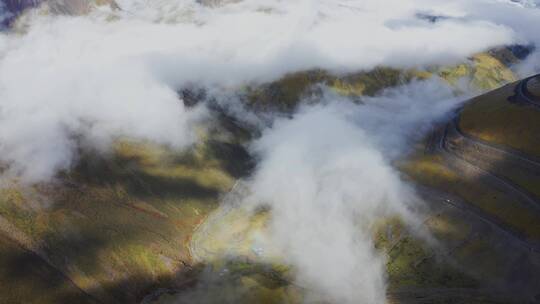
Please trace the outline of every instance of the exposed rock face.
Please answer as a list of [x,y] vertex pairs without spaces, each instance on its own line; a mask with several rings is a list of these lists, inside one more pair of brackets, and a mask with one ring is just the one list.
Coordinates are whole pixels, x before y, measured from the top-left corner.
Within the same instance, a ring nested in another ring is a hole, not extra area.
[[98,6],[107,5],[113,8],[118,8],[114,0],[6,0],[4,1],[7,17],[2,22],[4,26],[8,26],[22,13],[28,8],[37,7],[44,4],[48,10],[48,11],[54,14],[79,15],[83,15],[89,13],[94,7]]

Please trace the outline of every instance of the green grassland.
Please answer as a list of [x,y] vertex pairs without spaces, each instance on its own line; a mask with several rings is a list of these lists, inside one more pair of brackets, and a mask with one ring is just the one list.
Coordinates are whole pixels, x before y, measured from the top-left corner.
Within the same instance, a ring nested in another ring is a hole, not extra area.
[[41,258],[22,247],[17,243],[12,240],[0,235],[0,270],[0,285],[3,291],[1,298],[2,303],[11,303],[16,304],[21,303],[70,303],[93,304],[97,303],[53,267],[44,262]]
[[[499,294],[484,291],[476,292],[489,285],[493,278],[505,277],[514,265],[514,260],[497,251],[492,243],[500,243],[500,236],[487,225],[463,213],[459,210],[432,202],[434,207],[427,213],[421,227],[408,227],[398,218],[380,219],[372,228],[375,248],[386,258],[386,268],[389,286],[389,295],[392,303],[410,303],[404,300],[403,291],[421,294],[427,298],[429,303],[444,303],[464,301],[470,303],[503,303]],[[307,299],[321,303],[328,303],[315,291],[288,284],[294,276],[294,271],[266,254],[263,258],[252,255],[249,249],[253,243],[251,236],[265,234],[264,222],[268,222],[271,214],[267,212],[249,214],[239,209],[219,214],[209,231],[204,231],[208,242],[198,242],[197,246],[204,247],[208,259],[213,261],[206,273],[214,279],[203,283],[196,288],[205,293],[196,293],[197,299],[206,303],[219,303],[223,298],[234,299],[234,303],[303,303]],[[179,299],[185,299],[191,291],[180,291],[180,293],[162,295],[157,302],[163,304],[178,303]],[[226,252],[234,254],[235,260],[223,260]],[[460,290],[455,294],[441,294],[441,290],[453,290]],[[429,237],[421,232],[429,231]],[[267,264],[264,260],[273,262]]]
[[[457,155],[464,158],[460,159],[436,148],[434,152],[425,147],[433,138],[429,137],[423,142],[419,143],[417,148],[408,158],[397,162],[398,167],[410,181],[447,194],[451,197],[463,201],[465,205],[454,205],[452,212],[444,212],[428,220],[429,230],[435,239],[448,248],[452,247],[451,256],[469,274],[473,281],[463,280],[473,284],[492,282],[498,279],[505,283],[495,283],[502,287],[499,292],[512,285],[516,273],[525,274],[529,281],[521,281],[521,293],[526,293],[527,288],[536,289],[531,284],[537,284],[538,278],[530,274],[540,267],[535,260],[535,254],[530,252],[529,245],[511,249],[500,243],[505,238],[500,235],[496,237],[494,230],[507,231],[501,234],[512,235],[513,243],[539,244],[540,238],[540,211],[530,202],[506,189],[501,183],[505,183],[535,199],[539,197],[540,181],[535,170],[527,167],[525,163],[517,165],[515,160],[508,160],[498,154],[483,156],[472,147],[460,150],[459,141],[453,141],[453,150],[460,151]],[[498,73],[501,87],[468,101],[460,113],[458,121],[461,131],[469,136],[495,145],[499,147],[517,150],[530,157],[538,157],[538,116],[540,112],[528,105],[512,102],[517,82],[503,85],[511,80],[510,74]],[[437,131],[430,136],[442,136],[444,124],[436,127]],[[490,222],[491,228],[477,226],[482,222]],[[498,83],[489,79],[485,84],[491,86]],[[511,297],[501,302],[511,302],[517,299]],[[459,69],[461,74],[466,70],[464,66]],[[447,200],[448,205],[453,204],[452,200]],[[489,63],[493,58],[483,60]],[[478,302],[467,300],[463,302]]]
[[465,133],[489,142],[518,150],[535,157],[540,157],[540,124],[536,123],[540,120],[540,111],[527,105],[517,104],[509,102],[509,98],[515,95],[514,91],[517,83],[512,83],[487,94],[478,96],[466,104],[462,112],[460,119],[460,127]]
[[469,203],[504,223],[520,233],[534,241],[540,240],[540,215],[528,206],[519,201],[491,185],[480,176],[473,176],[465,174],[448,165],[440,155],[422,155],[421,154],[412,158],[404,164],[402,169],[415,180],[428,186],[448,192],[464,199]]

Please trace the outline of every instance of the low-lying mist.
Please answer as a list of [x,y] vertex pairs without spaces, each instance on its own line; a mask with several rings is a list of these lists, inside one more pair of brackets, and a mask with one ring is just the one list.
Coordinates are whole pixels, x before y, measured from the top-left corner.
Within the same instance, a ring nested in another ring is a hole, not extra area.
[[284,255],[286,261],[298,269],[297,283],[329,296],[333,303],[385,303],[385,282],[384,259],[375,251],[372,239],[372,227],[378,219],[398,216],[411,226],[416,222],[415,215],[409,210],[420,202],[412,190],[401,180],[399,174],[391,165],[391,160],[398,155],[405,153],[417,137],[430,127],[436,118],[443,115],[457,103],[448,87],[437,81],[414,84],[386,91],[381,97],[366,99],[365,104],[357,105],[330,95],[320,105],[302,107],[292,119],[278,119],[252,146],[253,152],[260,157],[260,162],[249,184],[252,195],[245,199],[246,203],[269,207],[271,211],[271,233],[272,241]]
[[250,188],[254,194],[248,201],[259,202],[272,208],[271,233],[273,241],[282,251],[286,261],[298,268],[297,283],[327,295],[336,303],[384,303],[385,296],[384,281],[384,261],[376,253],[372,243],[369,229],[376,219],[394,214],[405,215],[404,203],[411,201],[412,195],[400,181],[396,172],[390,167],[365,131],[347,117],[347,106],[329,105],[305,109],[291,120],[280,120],[254,144],[254,149],[263,157]]

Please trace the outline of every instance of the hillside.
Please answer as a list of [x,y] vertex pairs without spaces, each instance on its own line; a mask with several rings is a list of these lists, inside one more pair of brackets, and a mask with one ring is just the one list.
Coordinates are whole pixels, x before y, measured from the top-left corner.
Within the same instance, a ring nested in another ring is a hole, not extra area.
[[[428,187],[428,192],[435,191],[444,193],[441,199],[442,203],[457,209],[494,230],[492,237],[471,227],[469,237],[463,239],[453,255],[458,257],[459,263],[482,275],[485,280],[496,278],[500,281],[499,290],[538,298],[535,286],[538,286],[538,259],[540,235],[539,182],[539,165],[536,152],[536,136],[538,108],[533,103],[536,77],[532,77],[506,85],[498,89],[470,100],[447,122],[441,123],[426,140],[425,146],[420,146],[410,159],[402,164],[404,172],[423,187]],[[462,232],[464,226],[455,229]]]
[[424,70],[402,70],[391,68],[381,67],[368,71],[346,74],[333,74],[327,71],[321,70],[306,71],[289,74],[274,82],[246,88],[246,98],[249,105],[261,110],[271,110],[290,111],[294,109],[302,98],[314,95],[321,94],[321,85],[340,95],[356,99],[362,96],[373,96],[385,89],[405,84],[418,79],[423,80],[435,77],[439,77],[445,80],[450,84],[456,86],[460,85],[460,80],[468,87],[479,92],[495,89],[501,84],[511,82],[516,80],[514,75],[507,66],[520,61],[509,48],[499,48],[489,52],[477,54],[465,62],[451,66],[434,66]]
[[[219,121],[201,126],[198,143],[188,151],[180,152],[148,142],[119,139],[108,156],[85,150],[72,171],[61,173],[54,182],[29,186],[13,181],[1,190],[0,203],[0,281],[2,288],[0,303],[11,303],[177,303],[178,295],[196,293],[197,282],[215,277],[205,293],[205,302],[218,304],[224,295],[241,295],[237,302],[300,303],[305,292],[288,281],[295,271],[280,261],[278,252],[272,263],[260,260],[256,250],[257,235],[264,234],[271,211],[263,210],[254,214],[243,214],[241,210],[221,208],[219,202],[240,178],[249,176],[255,162],[243,145],[258,134],[223,113],[215,113]],[[437,246],[418,236],[398,218],[381,219],[373,231],[377,249],[386,254],[388,279],[390,284],[389,298],[392,303],[444,303],[450,301],[485,303],[506,302],[516,290],[526,297],[536,297],[534,288],[539,282],[537,253],[540,237],[539,214],[536,204],[538,185],[535,105],[518,100],[516,89],[523,82],[515,82],[466,103],[456,120],[442,125],[408,160],[400,162],[399,167],[415,183],[427,203],[423,225],[436,238]],[[514,81],[515,77],[495,55],[486,53],[475,56],[465,63],[452,67],[434,67],[428,71],[403,71],[385,68],[348,75],[336,75],[323,71],[310,71],[288,75],[275,82],[242,89],[238,94],[252,107],[260,111],[274,110],[291,111],[303,96],[317,93],[317,87],[325,85],[338,94],[356,99],[413,80],[439,76],[454,85],[459,78],[478,90],[494,89],[499,84]],[[530,96],[538,93],[538,79],[531,79],[526,86]],[[223,258],[234,251],[238,258],[231,261]]]
[[[228,131],[220,128],[217,132],[209,130],[215,137],[207,137],[190,152],[176,153],[165,147],[126,140],[118,142],[111,156],[105,158],[87,153],[72,172],[61,175],[55,182],[33,186],[12,185],[2,190],[0,205],[0,231],[3,237],[11,240],[2,241],[2,270],[8,265],[18,268],[3,273],[0,280],[10,285],[2,284],[1,303],[68,303],[66,299],[75,297],[78,303],[95,300],[99,303],[136,303],[155,286],[173,286],[193,279],[185,273],[196,272],[187,248],[192,231],[217,204],[219,196],[231,188],[235,179],[245,174],[250,165],[249,157]],[[15,291],[30,285],[43,286],[48,274],[55,277],[53,286],[32,289],[21,292]],[[23,264],[23,260],[37,265],[41,272]],[[7,292],[4,286],[14,286],[14,292]],[[50,299],[42,297],[42,293],[51,293]]]
[[0,304],[540,304],[540,73],[540,0],[406,0],[0,0]]

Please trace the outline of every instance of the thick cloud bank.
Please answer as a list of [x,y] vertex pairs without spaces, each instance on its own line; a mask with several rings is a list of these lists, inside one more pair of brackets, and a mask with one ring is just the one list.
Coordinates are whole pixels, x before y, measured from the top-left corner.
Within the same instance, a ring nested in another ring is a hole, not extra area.
[[0,37],[0,159],[8,174],[29,181],[47,180],[59,170],[69,168],[75,157],[76,141],[84,140],[103,147],[117,136],[128,136],[147,139],[182,147],[192,142],[191,122],[198,114],[186,110],[176,97],[175,90],[187,82],[216,87],[236,87],[244,83],[270,80],[289,72],[317,67],[338,71],[368,69],[377,65],[414,66],[460,60],[471,54],[494,46],[519,42],[533,42],[540,18],[538,9],[512,2],[488,1],[389,0],[385,1],[262,1],[256,0],[228,1],[223,5],[204,5],[199,2],[183,0],[118,0],[118,11],[103,6],[90,15],[81,17],[43,16],[37,13],[26,16],[27,27],[19,34],[4,32]]
[[61,27],[51,26],[35,27],[27,34],[18,38],[4,37],[4,52],[0,64],[0,146],[1,161],[10,165],[6,174],[21,177],[28,181],[41,181],[52,177],[58,169],[68,169],[75,156],[76,140],[104,150],[116,136],[127,136],[169,144],[178,147],[187,146],[193,139],[188,129],[191,120],[195,119],[199,111],[187,112],[175,92],[152,73],[140,54],[151,51],[147,46],[144,50],[141,45],[130,49],[128,36],[119,40],[104,26],[95,26],[83,20],[64,20]]

